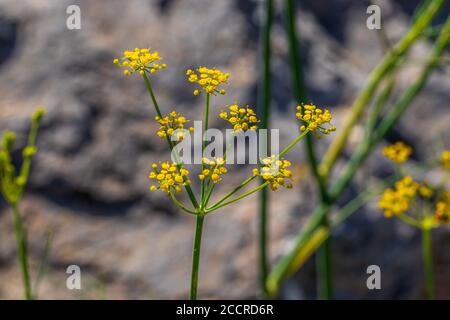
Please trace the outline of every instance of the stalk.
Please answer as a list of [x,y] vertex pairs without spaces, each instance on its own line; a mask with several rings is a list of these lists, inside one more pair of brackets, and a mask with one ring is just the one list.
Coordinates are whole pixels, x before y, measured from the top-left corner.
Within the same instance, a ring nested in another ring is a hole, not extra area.
[[[373,134],[369,142],[365,141],[361,142],[348,164],[342,171],[341,175],[332,187],[330,191],[330,197],[333,204],[346,188],[360,167],[364,162],[369,154],[376,146],[389,132],[414,99],[424,87],[433,69],[436,65],[436,62],[448,45],[450,38],[450,16],[436,41],[431,54],[428,59],[428,63],[423,69],[421,74],[411,86],[406,91],[392,108],[392,110],[383,120]],[[304,246],[308,240],[321,225],[322,218],[327,215],[333,206],[322,203],[314,212],[303,229],[296,238],[293,249],[284,257],[280,261],[275,267],[270,275],[268,284],[271,289],[271,293],[275,294],[278,289],[280,284],[284,279],[297,270],[294,264],[296,258],[299,252]]]
[[[317,264],[316,268],[318,275],[318,295],[319,299],[324,300],[329,300],[333,298],[332,271],[331,244],[330,237],[329,235],[323,242],[323,243],[318,249],[316,257],[316,262]],[[326,215],[319,229],[329,229],[328,215]]]
[[20,214],[17,204],[12,205],[13,215],[13,222],[16,240],[18,259],[20,265],[23,283],[24,295],[24,299],[29,300],[33,299],[31,288],[29,271],[27,251],[27,247],[25,231],[24,231]]
[[433,265],[432,252],[431,229],[428,227],[422,226],[422,250],[424,270],[426,289],[426,297],[429,301],[434,299],[434,280]]
[[[271,52],[270,37],[273,19],[273,0],[265,0],[265,17],[264,26],[262,31],[260,40],[263,66],[259,92],[259,104],[261,115],[261,122],[260,127],[266,130],[269,126],[270,102],[271,78],[270,79],[271,57]],[[264,296],[267,292],[265,284],[268,272],[267,249],[267,243],[268,207],[268,193],[267,189],[263,188],[260,194],[259,225],[259,261],[260,283]]]
[[198,281],[199,275],[199,268],[200,258],[201,244],[203,227],[204,217],[203,213],[196,216],[196,227],[194,240],[193,244],[192,263],[191,283],[190,294],[190,300],[196,300],[197,298]]
[[432,19],[446,1],[444,0],[435,0],[430,2],[426,8],[421,11],[421,15],[417,19],[409,31],[393,48],[384,58],[372,72],[369,77],[367,84],[358,97],[353,105],[351,114],[344,125],[340,130],[324,157],[319,169],[322,176],[326,177],[329,173],[340,155],[353,128],[362,115],[365,108],[371,100],[383,78],[396,63],[399,59],[405,55],[410,47],[421,35],[426,28],[430,23]]
[[[205,136],[208,129],[209,116],[210,98],[210,94],[207,93],[206,96],[205,110],[204,121],[204,131],[203,133]],[[201,206],[203,209],[205,205],[206,207],[205,184],[205,179],[203,179],[201,185]],[[202,149],[202,172],[205,167],[203,163],[204,151],[206,147],[206,140],[207,139],[203,138]]]
[[[295,96],[297,104],[304,102],[306,97],[303,72],[296,28],[296,5],[294,0],[286,0],[285,3],[286,30],[287,31],[291,69],[291,74]],[[318,269],[318,280],[320,284],[319,288],[325,288],[319,291],[319,296],[323,299],[331,299],[333,290],[332,287],[332,262],[331,264],[330,238],[327,238],[322,248],[319,249]],[[306,139],[305,149],[307,156],[309,165],[319,189],[321,201],[325,203],[328,201],[328,196],[326,183],[319,173],[318,168],[318,163],[315,151],[313,136],[307,134]],[[323,218],[322,224],[325,228],[328,224],[328,216]]]
[[[146,73],[144,73],[143,78],[146,85],[146,87],[154,106],[156,112],[159,117],[162,118],[162,114],[153,91],[150,81]],[[192,204],[195,208],[198,208],[199,206],[198,202],[194,194],[190,185],[184,185],[185,189],[189,197]],[[170,141],[170,137],[166,136],[166,139],[168,144],[171,151],[173,150],[174,146],[171,140]],[[177,166],[179,170],[181,167],[178,163]]]

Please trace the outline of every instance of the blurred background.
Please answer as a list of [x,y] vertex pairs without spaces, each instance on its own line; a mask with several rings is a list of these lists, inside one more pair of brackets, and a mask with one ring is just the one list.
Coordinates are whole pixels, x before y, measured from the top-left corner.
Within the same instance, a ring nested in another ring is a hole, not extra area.
[[[48,112],[38,138],[39,154],[34,160],[31,181],[21,207],[29,234],[29,247],[32,270],[36,270],[49,230],[54,234],[48,269],[39,292],[41,299],[141,299],[186,298],[188,294],[194,219],[182,213],[161,193],[149,193],[147,176],[152,162],[170,159],[166,147],[155,134],[154,112],[142,80],[137,77],[126,78],[111,61],[126,49],[149,47],[160,52],[168,68],[153,77],[154,88],[163,111],[180,110],[192,119],[198,119],[203,101],[192,95],[193,88],[185,79],[185,69],[200,65],[215,66],[231,73],[227,94],[213,99],[212,114],[216,115],[226,105],[234,102],[255,106],[258,74],[258,42],[262,0],[98,0],[94,1],[56,0],[0,0],[0,130],[14,130],[19,134],[17,147],[24,145],[31,114],[36,106],[44,105]],[[298,26],[309,101],[332,109],[338,129],[370,71],[384,54],[377,31],[366,28],[368,2],[354,0],[299,0]],[[420,239],[419,232],[393,219],[386,220],[374,201],[358,212],[332,234],[337,299],[409,299],[423,297]],[[202,253],[199,296],[203,298],[258,298],[256,227],[256,197],[251,197],[206,219]],[[437,156],[442,147],[450,148],[450,75],[448,65],[438,70],[389,137],[389,141],[403,140],[414,147],[413,161],[423,161]],[[301,147],[289,154],[298,176],[294,190],[279,190],[271,201],[270,256],[273,263],[291,247],[293,239],[316,204],[314,186],[309,178]],[[288,61],[287,41],[283,28],[282,1],[276,1],[276,22],[273,32],[273,128],[280,128],[283,143],[296,136],[297,128]],[[20,299],[22,290],[9,207],[0,201],[0,299]],[[378,1],[382,9],[382,26],[392,42],[398,40],[408,29],[417,0],[389,1]],[[447,226],[433,235],[437,298],[450,299],[450,230]],[[342,199],[343,204],[370,184],[393,172],[391,165],[376,151]],[[315,298],[314,258],[303,269],[283,286],[280,299]],[[399,93],[415,76],[432,43],[423,41],[411,51],[412,61],[400,74],[398,88]],[[66,287],[66,267],[72,264],[80,265],[82,273],[82,290],[69,291]],[[366,267],[373,264],[380,265],[382,273],[382,290],[368,291],[366,285]],[[66,7],[75,3],[81,7],[81,30],[67,30]],[[238,167],[225,180],[220,190],[226,191],[251,171],[247,167]],[[450,13],[448,2],[435,22],[440,24]],[[357,127],[351,141],[357,142],[363,128]],[[325,139],[318,147],[323,150],[329,142]],[[222,127],[220,121],[213,120],[213,126]],[[431,171],[428,179],[439,178]],[[346,152],[353,152],[351,143]]]

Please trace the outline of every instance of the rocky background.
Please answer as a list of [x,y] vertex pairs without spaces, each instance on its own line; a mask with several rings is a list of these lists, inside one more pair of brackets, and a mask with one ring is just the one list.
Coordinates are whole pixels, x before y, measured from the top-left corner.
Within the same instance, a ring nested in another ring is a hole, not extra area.
[[[178,211],[164,195],[148,192],[147,175],[151,162],[169,158],[165,145],[154,134],[153,110],[143,84],[137,77],[125,78],[112,62],[124,49],[149,46],[160,51],[169,68],[154,77],[154,85],[163,110],[177,108],[195,119],[200,113],[202,100],[192,95],[192,86],[185,81],[184,70],[199,65],[217,66],[232,73],[227,95],[213,99],[213,114],[232,101],[255,106],[258,69],[258,37],[262,2],[254,0],[83,0],[0,0],[0,128],[19,132],[19,146],[24,143],[31,113],[36,106],[43,105],[48,111],[39,139],[40,153],[35,159],[31,181],[21,208],[28,228],[32,268],[36,271],[49,231],[53,237],[48,269],[39,291],[41,299],[136,299],[187,298],[194,219]],[[302,37],[302,49],[309,100],[332,108],[338,125],[345,117],[349,106],[382,53],[378,34],[366,28],[366,2],[353,0],[300,0],[298,27]],[[334,232],[333,247],[337,298],[364,299],[406,299],[423,297],[420,233],[394,220],[386,220],[372,202]],[[207,218],[201,263],[200,298],[258,298],[256,235],[257,206],[254,196]],[[403,139],[415,147],[414,160],[420,161],[434,157],[443,146],[450,147],[449,70],[445,66],[436,71],[428,85],[388,139]],[[315,206],[315,191],[306,172],[302,151],[299,147],[290,157],[300,178],[293,190],[281,190],[272,198],[270,251],[272,263],[289,249],[296,234]],[[284,142],[296,134],[287,52],[281,1],[277,1],[273,41],[274,52],[273,127],[281,129]],[[21,281],[16,257],[10,210],[0,201],[0,299],[21,298]],[[438,298],[450,299],[450,228],[443,228],[433,235]],[[418,1],[381,1],[383,27],[393,42],[407,31],[412,12]],[[314,265],[313,259],[282,288],[281,299],[315,298]],[[393,168],[377,154],[373,155],[344,198],[343,203],[370,183],[387,175]],[[411,51],[416,61],[403,69],[397,89],[398,93],[417,75],[417,66],[430,48],[430,43],[423,41]],[[82,290],[69,291],[65,285],[67,265],[78,264],[82,271]],[[372,264],[380,265],[382,272],[382,290],[370,291],[366,288],[366,267]],[[81,5],[82,30],[67,30],[66,9],[69,4]],[[239,181],[250,169],[240,168],[228,176],[222,191]],[[362,128],[356,128],[349,150],[358,139]],[[441,23],[450,12],[448,5],[437,20]],[[439,179],[439,172],[431,172],[429,179]]]

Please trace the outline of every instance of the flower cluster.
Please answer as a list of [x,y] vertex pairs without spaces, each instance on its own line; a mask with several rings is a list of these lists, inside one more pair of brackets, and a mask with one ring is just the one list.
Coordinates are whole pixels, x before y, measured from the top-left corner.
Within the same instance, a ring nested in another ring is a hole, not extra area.
[[234,132],[238,132],[250,130],[257,130],[257,125],[259,121],[256,116],[254,110],[248,107],[240,107],[236,104],[235,104],[228,107],[229,113],[223,110],[219,115],[220,118],[228,122],[233,125]]
[[227,168],[223,165],[225,165],[225,161],[223,158],[219,157],[214,160],[209,159],[205,157],[201,159],[203,164],[203,169],[201,173],[198,177],[202,181],[209,177],[211,179],[213,183],[217,183],[222,179],[222,175],[228,173]]
[[404,143],[402,142],[397,142],[395,143],[387,146],[383,148],[383,155],[392,161],[397,164],[401,164],[407,161],[412,153],[412,148]]
[[166,64],[155,63],[162,59],[157,51],[152,52],[147,48],[140,49],[136,47],[134,51],[124,51],[124,56],[121,58],[122,62],[118,59],[114,59],[114,64],[124,69],[124,75],[130,75],[138,71],[142,75],[144,75],[146,71],[152,74],[162,69],[166,68]]
[[305,123],[300,128],[301,131],[309,130],[314,134],[316,138],[320,139],[319,132],[323,134],[329,134],[337,129],[331,124],[332,116],[328,109],[323,110],[314,105],[310,104],[298,105],[296,109],[297,110],[296,115],[297,118]]
[[157,135],[162,138],[169,137],[175,133],[179,141],[182,141],[184,138],[186,133],[185,129],[192,133],[194,129],[193,127],[185,128],[186,123],[190,121],[189,120],[176,111],[172,111],[167,115],[163,117],[156,116],[155,119],[160,125]]
[[186,168],[178,168],[176,163],[163,162],[159,164],[153,163],[152,167],[154,171],[150,172],[149,178],[156,180],[158,186],[152,185],[150,188],[151,191],[156,191],[160,189],[170,194],[174,190],[181,193],[182,189],[181,187],[189,184],[191,182],[187,179],[189,172]]
[[204,90],[208,94],[214,94],[216,93],[225,94],[225,89],[218,89],[219,85],[227,83],[227,81],[230,75],[229,73],[225,73],[218,69],[211,69],[204,67],[200,67],[195,70],[188,69],[186,73],[189,82],[199,84],[202,88],[199,90],[194,90],[194,95],[200,95],[200,90]]
[[396,182],[394,189],[390,188],[386,189],[383,194],[378,204],[380,208],[384,210],[385,217],[390,217],[403,214],[408,211],[411,199],[415,197],[420,185],[419,183],[415,182],[411,176],[407,176]]
[[440,198],[436,204],[436,209],[434,217],[439,223],[443,223],[447,224],[450,223],[450,193],[449,191],[445,191]]
[[441,163],[443,168],[447,170],[450,170],[450,150],[444,150],[441,154]]
[[288,188],[292,188],[291,178],[293,173],[287,168],[291,166],[291,164],[288,160],[280,159],[277,156],[273,155],[272,156],[261,160],[262,166],[258,168],[253,169],[253,176],[261,176],[261,178],[267,182],[269,182],[270,186],[273,191],[277,190],[281,186]]

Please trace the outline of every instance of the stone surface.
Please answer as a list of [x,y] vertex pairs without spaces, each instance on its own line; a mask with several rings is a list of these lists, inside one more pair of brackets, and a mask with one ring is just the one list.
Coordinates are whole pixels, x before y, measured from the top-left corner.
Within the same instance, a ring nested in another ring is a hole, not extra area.
[[[213,114],[232,101],[255,106],[258,71],[258,32],[262,1],[242,0],[184,0],[74,1],[0,0],[0,129],[11,129],[19,132],[19,144],[24,144],[30,115],[36,105],[44,105],[48,111],[39,139],[40,152],[35,160],[29,190],[21,206],[29,231],[31,260],[35,271],[49,230],[54,233],[48,271],[40,289],[41,298],[118,298],[185,298],[188,292],[194,219],[178,211],[165,196],[148,192],[147,174],[151,162],[170,157],[164,145],[155,135],[154,113],[143,83],[137,78],[125,78],[112,62],[124,49],[149,46],[160,51],[169,68],[152,79],[161,107],[167,111],[175,108],[196,119],[201,113],[201,99],[192,96],[192,87],[185,80],[185,69],[199,65],[218,66],[232,74],[227,95],[213,99]],[[317,104],[331,106],[338,124],[345,120],[351,102],[382,55],[377,34],[365,28],[366,8],[360,1],[339,0],[302,1],[298,26],[302,39],[301,47],[309,99]],[[385,220],[372,203],[335,230],[333,246],[337,292],[337,298],[418,298],[423,295],[419,234],[393,220]],[[258,298],[256,196],[207,217],[201,265],[200,296],[206,298]],[[434,156],[442,144],[450,147],[448,124],[450,120],[448,67],[434,74],[429,84],[387,140],[404,139],[415,147],[414,159],[423,160]],[[296,234],[315,207],[314,188],[305,172],[303,151],[297,148],[291,157],[301,178],[294,190],[282,190],[272,197],[270,253],[273,264],[290,248]],[[282,1],[277,1],[275,26],[272,40],[274,50],[273,127],[281,128],[283,143],[296,136],[286,40],[283,29]],[[0,298],[19,298],[21,290],[9,209],[0,202]],[[439,297],[450,298],[449,228],[435,233],[435,256]],[[392,41],[399,39],[408,28],[412,1],[383,2],[383,22]],[[312,260],[283,287],[281,297],[290,299],[315,297],[314,264]],[[375,181],[393,170],[379,155],[374,155],[345,195],[347,199],[365,187],[368,175]],[[417,73],[417,67],[431,46],[424,41],[411,52],[418,62],[406,67],[399,77],[396,98]],[[65,268],[71,264],[80,265],[83,273],[83,291],[68,291],[65,286]],[[383,274],[383,291],[371,292],[365,287],[366,269],[369,264],[380,264]],[[76,31],[65,29],[68,4],[80,4],[83,29]],[[221,191],[240,181],[248,171],[240,169],[229,175]],[[352,150],[363,128],[357,128],[348,149]],[[325,139],[318,149],[322,151],[330,140]],[[211,125],[222,126],[219,121],[213,120]]]

